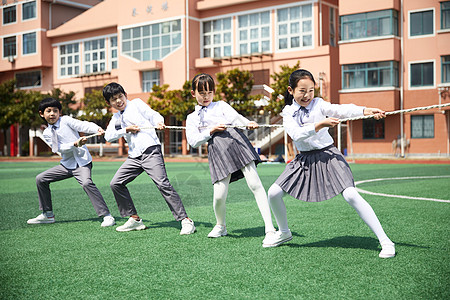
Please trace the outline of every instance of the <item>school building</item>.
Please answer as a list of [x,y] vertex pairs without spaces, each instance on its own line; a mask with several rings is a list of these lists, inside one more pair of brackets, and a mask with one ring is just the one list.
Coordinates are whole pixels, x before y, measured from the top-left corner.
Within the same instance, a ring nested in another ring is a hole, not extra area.
[[[333,103],[351,103],[393,111],[449,103],[450,69],[450,1],[426,0],[380,0],[376,1],[336,0],[289,1],[285,0],[145,0],[122,1],[118,0],[2,0],[0,81],[16,78],[18,88],[48,92],[55,87],[67,92],[74,91],[78,100],[93,89],[101,89],[107,83],[114,81],[123,85],[130,99],[138,97],[146,101],[153,85],[169,84],[171,89],[181,89],[184,83],[200,72],[213,74],[237,68],[250,71],[255,79],[254,93],[270,96],[272,80],[270,75],[280,71],[283,65],[294,66],[299,60],[301,68],[309,69],[314,75],[323,98]],[[439,108],[392,115],[381,121],[367,119],[346,122],[332,131],[337,145],[343,153],[353,157],[400,156],[450,156],[450,107]],[[39,131],[30,133],[19,124],[10,128],[0,139],[2,155],[18,155],[22,142],[30,139],[30,154],[38,154],[44,146],[39,138]],[[294,154],[281,128],[259,129],[251,134],[251,139],[264,154]],[[187,145],[184,130],[165,130],[160,136],[164,146],[165,155],[185,155],[198,153]],[[266,113],[258,117],[258,123],[281,123],[280,116],[270,116]],[[122,141],[106,146],[123,155],[126,146]],[[184,125],[168,115],[165,125]],[[260,103],[264,112],[264,97]]]

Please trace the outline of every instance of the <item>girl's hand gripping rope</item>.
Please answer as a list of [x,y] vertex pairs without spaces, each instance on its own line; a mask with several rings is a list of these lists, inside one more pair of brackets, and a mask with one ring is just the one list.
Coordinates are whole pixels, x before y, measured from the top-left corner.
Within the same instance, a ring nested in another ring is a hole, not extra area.
[[129,133],[136,133],[140,131],[140,127],[137,125],[131,125],[126,127],[126,132]]
[[256,122],[252,121],[251,121],[247,124],[247,128],[250,130],[252,130],[258,128],[259,126]]
[[386,115],[385,111],[382,110],[377,108],[365,108],[363,113],[364,113],[365,116],[372,115],[375,120],[379,120],[386,117]]
[[216,132],[220,132],[226,130],[227,126],[223,124],[218,124],[220,125],[217,125],[211,128],[210,133],[210,135],[214,134]]

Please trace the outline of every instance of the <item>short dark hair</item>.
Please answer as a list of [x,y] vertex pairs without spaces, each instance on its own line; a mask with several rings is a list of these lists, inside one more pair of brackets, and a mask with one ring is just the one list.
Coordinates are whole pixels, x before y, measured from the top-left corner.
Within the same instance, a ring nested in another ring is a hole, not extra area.
[[194,91],[198,90],[199,91],[207,91],[207,90],[211,91],[215,91],[215,84],[214,80],[211,75],[204,73],[202,73],[195,76],[192,81],[192,90]]
[[121,93],[125,95],[126,95],[126,93],[123,87],[119,84],[115,82],[111,82],[103,88],[103,96],[108,104],[110,103],[110,99],[114,96]]
[[46,98],[41,101],[38,107],[38,111],[43,113],[47,107],[55,107],[59,109],[59,111],[62,111],[62,107],[61,103],[57,100],[53,98],[49,97],[50,98]]

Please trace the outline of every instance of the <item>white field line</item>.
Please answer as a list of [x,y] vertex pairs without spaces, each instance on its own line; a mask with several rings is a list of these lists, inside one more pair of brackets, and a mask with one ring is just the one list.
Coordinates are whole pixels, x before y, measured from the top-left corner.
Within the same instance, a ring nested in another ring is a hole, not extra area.
[[[428,201],[443,202],[450,203],[450,200],[445,200],[432,198],[416,197],[409,196],[395,195],[382,193],[378,193],[367,191],[359,188],[355,188],[359,191],[358,192],[366,194],[379,196],[397,198],[406,199],[423,200]],[[450,175],[445,175],[441,176],[428,176],[406,177],[384,178],[371,179],[359,181],[355,182],[355,187],[359,184],[371,182],[381,181],[394,180],[420,179],[446,178],[450,178]],[[449,189],[448,185],[447,187],[442,187],[445,189]]]

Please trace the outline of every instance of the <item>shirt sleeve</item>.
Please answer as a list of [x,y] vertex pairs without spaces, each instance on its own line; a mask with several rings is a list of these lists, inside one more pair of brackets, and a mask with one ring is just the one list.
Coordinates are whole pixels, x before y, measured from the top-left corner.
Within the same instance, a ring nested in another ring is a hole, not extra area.
[[320,105],[321,105],[322,114],[325,116],[333,117],[341,119],[344,118],[350,118],[362,116],[364,115],[364,111],[365,107],[352,104],[332,104],[326,101],[322,100],[321,101]]
[[208,129],[201,131],[199,127],[198,126],[199,122],[195,120],[195,114],[198,112],[193,112],[192,114],[188,115],[186,122],[186,134],[187,142],[194,148],[196,148],[207,142],[211,137],[209,129]]
[[315,123],[308,123],[301,126],[299,125],[293,116],[293,111],[286,107],[282,112],[283,120],[283,125],[288,135],[295,141],[299,141],[304,140],[316,134],[315,127]]
[[71,117],[66,117],[67,121],[67,125],[76,131],[90,134],[97,133],[100,128],[98,125],[92,122],[78,120]]
[[126,135],[126,129],[124,128],[119,129],[121,130],[116,130],[115,125],[116,123],[119,119],[116,114],[114,114],[109,123],[105,132],[105,136],[104,136],[106,141],[111,142],[117,140],[121,137]]
[[226,119],[230,124],[235,125],[242,125],[247,126],[247,124],[251,121],[246,118],[237,112],[232,106],[227,103],[223,101],[220,101],[220,110],[221,108]]
[[140,99],[135,99],[135,100],[139,110],[145,118],[149,120],[153,126],[155,126],[160,123],[164,123],[164,119],[161,114],[160,114],[156,111],[150,108],[150,106]]

